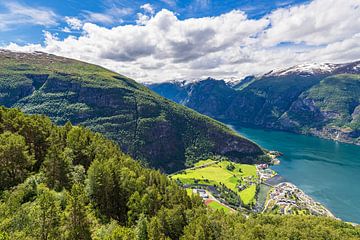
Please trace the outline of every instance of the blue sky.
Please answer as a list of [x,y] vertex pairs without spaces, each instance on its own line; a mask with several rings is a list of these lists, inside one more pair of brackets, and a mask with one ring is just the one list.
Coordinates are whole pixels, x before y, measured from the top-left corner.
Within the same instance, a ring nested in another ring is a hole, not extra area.
[[0,0],[0,47],[14,51],[40,51],[77,59],[100,65],[130,77],[141,82],[157,82],[173,80],[194,80],[209,77],[228,80],[237,80],[249,75],[260,75],[274,69],[290,67],[297,64],[318,63],[340,63],[360,60],[360,0],[354,0],[245,0],[239,1],[221,0],[147,0],[81,0]]
[[[206,17],[207,16],[217,16],[235,9],[243,10],[250,18],[257,19],[279,7],[285,7],[304,2],[304,0],[243,0],[239,1],[233,0],[218,0],[214,1],[206,0],[164,0],[160,1],[126,0],[52,0],[20,0],[18,1],[0,0],[0,15],[11,15],[11,7],[7,6],[10,1],[26,8],[41,9],[47,11],[51,11],[55,14],[56,24],[34,24],[29,22],[19,23],[10,26],[6,29],[0,30],[0,45],[5,45],[11,42],[20,44],[31,43],[41,43],[43,40],[43,30],[59,34],[60,38],[68,35],[61,30],[67,25],[63,17],[69,16],[81,19],[89,18],[87,20],[102,26],[111,27],[128,24],[135,24],[137,17],[137,13],[142,12],[141,6],[147,3],[151,4],[156,12],[163,8],[168,9],[176,13],[179,19]],[[113,21],[100,21],[96,19],[89,19],[90,13],[109,15],[113,14]],[[117,9],[118,13],[108,13],[112,9]],[[17,19],[16,13],[14,13]]]

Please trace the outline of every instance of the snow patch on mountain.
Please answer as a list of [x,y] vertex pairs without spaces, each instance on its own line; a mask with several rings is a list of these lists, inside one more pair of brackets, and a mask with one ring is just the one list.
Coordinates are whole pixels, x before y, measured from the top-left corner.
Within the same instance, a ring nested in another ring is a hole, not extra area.
[[276,69],[264,75],[267,76],[284,76],[294,74],[305,74],[309,75],[322,74],[326,74],[331,73],[340,67],[343,64],[339,64],[321,63],[322,64],[316,63],[313,63],[309,64],[302,64],[290,67],[291,68],[286,68]]

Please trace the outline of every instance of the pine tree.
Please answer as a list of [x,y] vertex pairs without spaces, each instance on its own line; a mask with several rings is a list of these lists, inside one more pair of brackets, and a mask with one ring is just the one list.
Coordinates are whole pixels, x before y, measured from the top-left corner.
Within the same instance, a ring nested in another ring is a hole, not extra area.
[[60,201],[56,197],[54,192],[50,190],[44,185],[40,185],[38,188],[39,193],[36,201],[35,202],[35,207],[33,210],[32,218],[34,219],[34,232],[38,239],[43,240],[58,239],[59,230],[60,222]]
[[143,214],[142,213],[137,223],[137,225],[135,229],[136,239],[137,240],[147,240],[148,238],[147,228],[148,222],[146,216]]
[[156,216],[152,218],[148,226],[148,239],[151,240],[162,240],[166,239],[166,237],[164,233],[164,225],[163,227],[159,219]]
[[72,239],[81,240],[91,240],[90,224],[86,212],[86,206],[87,198],[84,191],[84,186],[79,184],[74,184],[72,187],[71,192],[68,196],[68,202],[67,206],[65,210],[65,216],[63,219],[63,224],[65,227],[65,239],[74,240]]
[[47,152],[43,166],[43,170],[47,179],[47,183],[50,188],[60,191],[65,187],[65,188],[69,187],[70,181],[70,175],[72,167],[72,163],[73,155],[72,150],[68,148],[65,148],[63,143],[61,140],[61,134],[59,131],[54,134],[50,138],[52,143]]

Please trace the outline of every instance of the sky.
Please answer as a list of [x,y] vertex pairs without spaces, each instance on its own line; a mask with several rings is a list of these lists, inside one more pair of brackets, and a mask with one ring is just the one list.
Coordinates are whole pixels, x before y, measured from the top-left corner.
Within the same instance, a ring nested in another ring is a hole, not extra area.
[[165,0],[151,1],[129,0],[0,0],[0,48],[23,52],[41,51],[98,64],[141,82],[160,82],[174,80],[191,80],[209,77],[228,80],[238,80],[249,75],[261,75],[273,69],[289,67],[297,64],[312,63],[338,63],[360,60],[360,0],[315,0],[311,1],[297,0],[244,0],[240,1],[220,0]]

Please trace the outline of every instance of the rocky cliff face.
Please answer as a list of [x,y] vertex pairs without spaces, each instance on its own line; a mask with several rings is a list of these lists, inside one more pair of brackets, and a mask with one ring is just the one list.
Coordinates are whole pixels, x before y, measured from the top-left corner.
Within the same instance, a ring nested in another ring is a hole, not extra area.
[[279,120],[278,127],[286,130],[290,130],[307,133],[326,138],[351,143],[359,144],[359,127],[360,121],[359,117],[360,101],[360,77],[357,75],[345,75],[341,74],[325,78],[318,84],[301,94],[297,100],[292,104],[290,108]]
[[[315,135],[340,141],[358,144],[359,140],[360,119],[359,115],[360,91],[359,86],[360,62],[345,64],[323,64],[303,65],[271,72],[259,78],[247,78],[244,84],[240,83],[233,86],[227,84],[222,81],[209,80],[188,85],[186,89],[188,93],[184,99],[183,103],[199,112],[224,121],[229,121],[240,124],[252,126],[282,130]],[[161,88],[158,84],[157,89]]]
[[2,51],[0,55],[0,104],[10,107],[18,107],[27,113],[36,114],[45,114],[57,123],[63,124],[70,120],[73,124],[80,124],[103,134],[118,143],[122,150],[134,157],[152,166],[167,172],[175,171],[202,158],[214,155],[226,155],[237,161],[255,162],[264,152],[259,146],[236,134],[220,123],[161,97],[132,80],[97,66],[92,65],[73,60],[40,53],[29,54],[6,52]]

